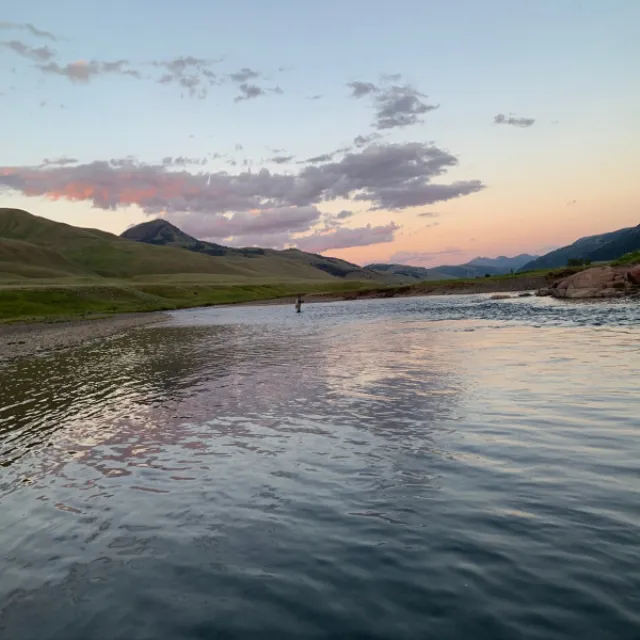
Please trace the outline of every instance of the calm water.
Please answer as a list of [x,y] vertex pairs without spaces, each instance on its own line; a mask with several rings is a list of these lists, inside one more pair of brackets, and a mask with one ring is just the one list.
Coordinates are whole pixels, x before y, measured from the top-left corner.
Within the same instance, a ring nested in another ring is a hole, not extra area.
[[0,638],[25,640],[235,638],[638,639],[640,633],[640,303],[569,304],[540,299],[492,301],[480,296],[393,300],[306,306],[299,317],[291,307],[208,309],[175,313],[167,326],[145,329],[67,352],[15,362],[0,369]]

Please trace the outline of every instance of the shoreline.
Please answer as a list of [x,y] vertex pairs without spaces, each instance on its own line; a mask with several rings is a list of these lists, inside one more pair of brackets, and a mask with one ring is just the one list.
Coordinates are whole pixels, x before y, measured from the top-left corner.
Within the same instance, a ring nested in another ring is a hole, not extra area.
[[85,344],[91,341],[109,337],[136,328],[164,321],[166,315],[161,312],[144,312],[116,315],[104,318],[71,320],[49,323],[26,323],[0,324],[0,365],[16,359],[44,354]]
[[[445,283],[441,282],[405,285],[375,289],[354,290],[341,293],[332,292],[303,294],[302,299],[304,304],[308,304],[375,299],[431,296],[446,295],[479,295],[477,294],[532,292],[548,287],[551,280],[545,275],[535,275],[528,277],[523,276],[488,282],[481,279],[476,282],[465,281],[459,282],[454,280]],[[233,306],[261,306],[291,304],[295,303],[297,296],[287,296],[265,300],[234,303]]]
[[[109,337],[133,329],[161,322],[167,318],[165,310],[121,313],[92,319],[80,318],[76,319],[70,318],[56,322],[0,323],[0,364],[13,360],[78,346],[94,340]],[[303,294],[303,303],[310,304],[378,299],[430,296],[494,294],[503,293],[534,292],[550,286],[561,274],[546,273],[527,276],[506,277],[494,280],[451,281],[405,285],[339,292],[333,291]],[[190,305],[179,309],[238,306],[261,306],[294,304],[297,294],[277,297],[234,302]]]

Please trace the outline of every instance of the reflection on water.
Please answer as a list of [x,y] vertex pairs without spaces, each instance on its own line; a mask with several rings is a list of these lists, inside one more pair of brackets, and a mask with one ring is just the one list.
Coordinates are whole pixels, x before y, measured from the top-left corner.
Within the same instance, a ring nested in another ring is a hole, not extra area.
[[14,362],[0,370],[0,637],[28,639],[275,637],[282,638],[638,638],[640,626],[640,400],[635,377],[640,366],[640,305],[627,302],[591,305],[532,299],[497,302],[474,296],[307,306],[300,316],[280,307],[193,310],[176,313],[167,326],[149,328],[63,353]]

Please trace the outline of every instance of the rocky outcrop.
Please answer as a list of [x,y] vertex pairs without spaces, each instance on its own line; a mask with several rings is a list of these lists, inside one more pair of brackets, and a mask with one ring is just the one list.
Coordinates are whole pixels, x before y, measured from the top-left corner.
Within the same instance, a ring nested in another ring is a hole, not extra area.
[[539,291],[539,295],[550,295],[557,298],[578,299],[619,298],[640,293],[640,265],[629,267],[615,267],[607,266],[591,268],[569,276],[557,281],[548,289]]

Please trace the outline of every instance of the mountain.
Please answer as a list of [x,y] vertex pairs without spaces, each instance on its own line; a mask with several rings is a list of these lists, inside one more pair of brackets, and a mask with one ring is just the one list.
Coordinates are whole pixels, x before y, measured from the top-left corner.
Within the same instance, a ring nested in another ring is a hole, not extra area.
[[366,268],[377,272],[395,276],[403,279],[407,282],[419,282],[431,280],[441,280],[454,277],[436,271],[438,270],[408,265],[394,264],[374,263],[366,266]]
[[376,263],[367,265],[367,268],[382,273],[393,275],[400,278],[405,278],[407,282],[433,281],[451,279],[483,277],[488,274],[492,276],[505,274],[516,270],[530,260],[536,257],[528,254],[523,254],[513,257],[500,256],[496,258],[479,257],[467,263],[460,265],[442,265],[431,268],[420,267],[409,265]]
[[99,230],[80,228],[39,217],[18,209],[0,208],[0,271],[20,277],[57,277],[61,275],[74,276],[122,278],[160,274],[197,273],[244,276],[245,272],[234,265],[215,261],[207,256],[194,254],[183,249],[144,245]]
[[468,262],[467,265],[486,267],[490,267],[500,269],[504,274],[509,273],[512,269],[516,271],[528,263],[538,258],[540,256],[528,254],[520,254],[514,257],[500,256],[495,258],[481,257],[477,257]]
[[570,259],[589,260],[593,262],[614,260],[626,254],[640,249],[640,225],[603,234],[584,237],[569,245],[562,247],[524,265],[519,271],[529,271],[543,269],[548,269],[566,266]]
[[0,279],[11,280],[30,278],[133,278],[183,274],[200,274],[216,278],[222,282],[267,281],[330,281],[335,280],[370,281],[382,284],[396,284],[398,279],[334,258],[329,258],[292,249],[284,251],[256,248],[236,249],[197,240],[165,221],[158,220],[128,229],[122,237],[94,229],[80,228],[39,217],[19,209],[0,208]]
[[399,284],[405,280],[392,276],[379,273],[369,268],[364,268],[340,259],[305,252],[295,249],[278,250],[254,247],[242,248],[233,248],[197,239],[187,234],[174,225],[163,219],[156,219],[127,229],[121,237],[141,243],[185,249],[194,253],[226,258],[235,264],[245,264],[254,268],[260,265],[265,274],[275,271],[292,275],[298,270],[303,277],[325,278],[336,278],[361,281],[373,281],[385,284]]

